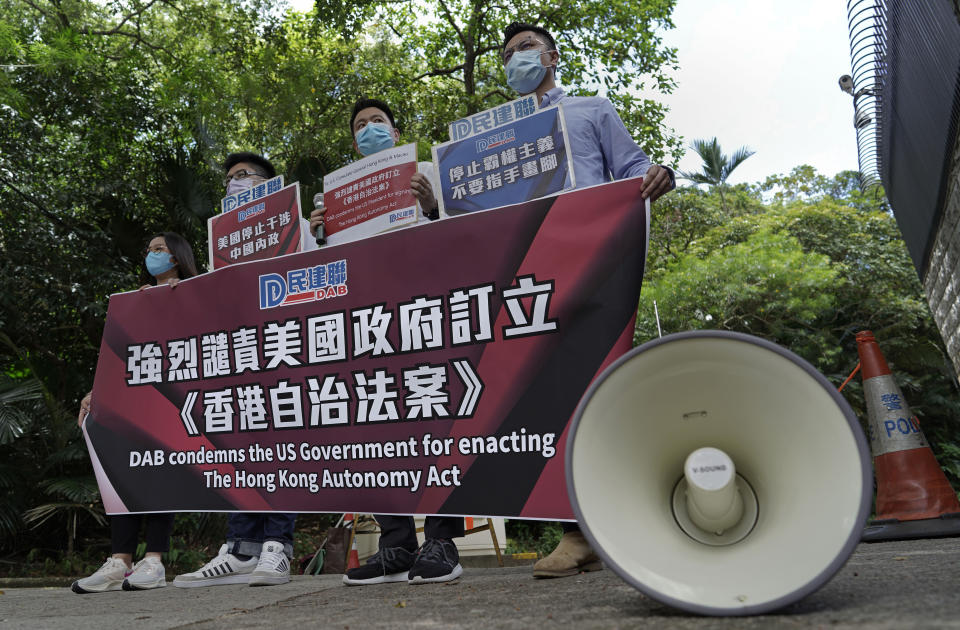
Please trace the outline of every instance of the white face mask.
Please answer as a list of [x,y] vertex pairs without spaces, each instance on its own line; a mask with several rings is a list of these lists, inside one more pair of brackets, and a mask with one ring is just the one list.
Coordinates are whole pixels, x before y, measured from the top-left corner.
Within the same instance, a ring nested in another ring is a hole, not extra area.
[[252,177],[247,177],[240,179],[234,178],[229,181],[226,188],[226,196],[229,196],[250,188],[253,186],[254,182]]

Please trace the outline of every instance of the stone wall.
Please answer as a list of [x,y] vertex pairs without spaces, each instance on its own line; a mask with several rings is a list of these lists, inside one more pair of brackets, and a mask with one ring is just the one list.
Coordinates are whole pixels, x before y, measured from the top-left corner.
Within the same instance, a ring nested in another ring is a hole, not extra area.
[[945,200],[945,205],[936,236],[926,273],[923,279],[923,286],[936,322],[945,343],[956,373],[960,375],[960,136],[958,136],[954,148]]

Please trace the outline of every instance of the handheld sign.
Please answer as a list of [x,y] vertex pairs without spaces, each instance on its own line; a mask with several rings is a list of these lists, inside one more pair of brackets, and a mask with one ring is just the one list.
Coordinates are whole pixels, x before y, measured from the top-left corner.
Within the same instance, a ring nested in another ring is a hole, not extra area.
[[212,217],[208,221],[208,239],[209,269],[216,270],[240,262],[260,260],[302,251],[303,247],[300,224],[299,184],[295,182],[273,193],[239,206],[229,212]]
[[324,204],[327,210],[324,216],[328,244],[333,245],[361,239],[393,229],[414,224],[418,221],[417,204],[410,187],[411,178],[417,172],[416,145],[412,143],[378,152],[324,176]]
[[283,176],[282,174],[265,181],[248,189],[224,197],[221,201],[221,213],[231,212],[239,207],[260,199],[266,196],[277,192],[283,188]]
[[483,134],[495,128],[512,123],[536,113],[539,107],[536,94],[532,93],[518,99],[471,115],[449,124],[450,141],[457,141],[471,136]]
[[574,188],[575,184],[573,166],[564,122],[562,105],[556,105],[536,112],[513,123],[497,127],[485,133],[434,146],[433,151],[434,162],[438,165],[441,188],[439,199],[441,209],[450,215],[488,209],[539,198]]

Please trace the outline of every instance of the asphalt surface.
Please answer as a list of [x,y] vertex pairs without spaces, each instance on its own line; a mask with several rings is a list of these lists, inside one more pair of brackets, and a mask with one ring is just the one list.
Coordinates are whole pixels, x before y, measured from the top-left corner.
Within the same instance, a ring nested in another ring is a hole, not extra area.
[[466,568],[461,578],[448,584],[411,586],[404,583],[359,587],[342,587],[340,576],[296,577],[287,585],[269,587],[227,586],[187,589],[168,587],[151,591],[76,595],[67,588],[3,588],[0,597],[0,628],[48,629],[161,628],[217,629],[311,627],[352,629],[443,628],[680,628],[960,628],[960,538],[861,544],[844,568],[820,590],[774,614],[744,618],[706,618],[672,609],[642,595],[609,570],[552,580],[533,580],[529,566],[498,568]]

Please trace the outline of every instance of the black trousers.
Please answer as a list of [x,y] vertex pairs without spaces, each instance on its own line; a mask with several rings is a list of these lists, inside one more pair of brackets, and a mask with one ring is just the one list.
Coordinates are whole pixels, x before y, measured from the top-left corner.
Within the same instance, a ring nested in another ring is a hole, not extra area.
[[[401,547],[414,552],[418,547],[415,522],[412,516],[401,516],[373,515],[381,529],[381,535],[379,543],[379,548]],[[465,529],[463,517],[450,517],[428,516],[425,521],[424,532],[426,538],[454,538],[464,536]]]
[[134,514],[114,516],[110,516],[112,545],[112,553],[116,554],[121,553],[134,554],[138,543],[141,524],[145,522],[145,530],[146,552],[169,552],[170,535],[173,529],[175,515],[171,513],[159,513],[157,514]]

